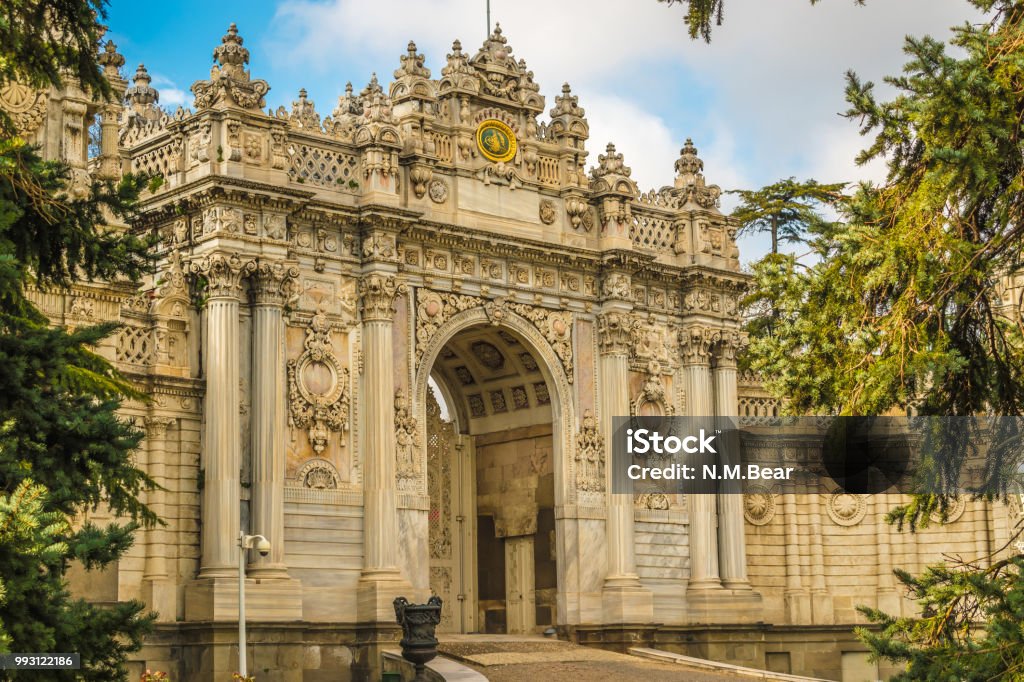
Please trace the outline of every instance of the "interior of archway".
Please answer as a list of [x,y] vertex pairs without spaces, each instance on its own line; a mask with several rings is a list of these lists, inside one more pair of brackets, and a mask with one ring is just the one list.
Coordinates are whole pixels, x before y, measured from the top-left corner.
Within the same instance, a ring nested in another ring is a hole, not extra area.
[[442,623],[442,630],[458,632],[517,633],[542,630],[556,623],[556,574],[554,504],[554,462],[551,393],[539,366],[538,354],[520,337],[507,330],[484,324],[460,332],[443,347],[432,369],[427,413],[429,516],[431,558],[430,587],[452,605]]

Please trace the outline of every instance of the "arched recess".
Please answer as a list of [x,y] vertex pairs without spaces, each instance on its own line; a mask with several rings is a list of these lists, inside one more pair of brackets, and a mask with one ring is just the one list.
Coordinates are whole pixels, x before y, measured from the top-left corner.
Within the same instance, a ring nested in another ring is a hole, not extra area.
[[[436,370],[442,350],[460,342],[464,334],[475,335],[485,328],[505,336],[514,336],[537,362],[534,371],[539,372],[550,393],[551,457],[551,474],[553,479],[555,580],[553,599],[557,602],[557,623],[568,623],[567,587],[576,593],[574,575],[575,567],[578,563],[569,560],[566,546],[577,533],[569,529],[558,510],[576,503],[575,444],[577,430],[574,394],[559,356],[534,324],[522,316],[512,313],[503,316],[500,324],[494,324],[482,305],[457,313],[440,325],[424,343],[418,364],[415,369],[411,403],[418,427],[419,471],[429,471],[428,454],[429,439],[427,407],[429,379]],[[450,409],[460,410],[462,401],[454,394],[455,388],[437,380]],[[424,475],[423,484],[426,493],[427,479]],[[429,564],[429,556],[423,559]]]
[[[576,487],[567,483],[575,480],[574,461],[574,438],[577,430],[573,392],[560,360],[552,347],[532,323],[519,315],[509,312],[496,327],[507,329],[521,337],[537,355],[541,374],[554,393],[551,403],[553,428],[557,431],[558,437],[553,438],[555,473],[555,502],[558,507],[576,502]],[[420,471],[426,471],[426,399],[430,375],[441,349],[460,332],[478,326],[492,324],[482,306],[460,312],[442,324],[427,342],[415,373],[413,407],[419,430],[419,450]]]

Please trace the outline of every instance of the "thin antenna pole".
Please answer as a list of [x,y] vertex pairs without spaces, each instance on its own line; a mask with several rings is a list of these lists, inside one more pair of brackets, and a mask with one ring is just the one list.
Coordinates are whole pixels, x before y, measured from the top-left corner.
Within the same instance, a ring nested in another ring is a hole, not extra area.
[[487,0],[486,3],[487,33],[486,38],[489,38],[491,34],[491,5],[490,0]]

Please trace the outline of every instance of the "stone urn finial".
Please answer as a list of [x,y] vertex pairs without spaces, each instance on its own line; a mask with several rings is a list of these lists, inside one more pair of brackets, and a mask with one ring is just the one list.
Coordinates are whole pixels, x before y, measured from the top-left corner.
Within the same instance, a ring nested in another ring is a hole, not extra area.
[[398,597],[393,602],[397,621],[403,629],[403,637],[400,642],[403,658],[414,664],[416,672],[413,682],[425,682],[427,678],[424,672],[426,664],[437,656],[438,641],[435,636],[436,625],[440,624],[442,601],[437,595],[431,597],[426,604],[410,604],[405,597]]

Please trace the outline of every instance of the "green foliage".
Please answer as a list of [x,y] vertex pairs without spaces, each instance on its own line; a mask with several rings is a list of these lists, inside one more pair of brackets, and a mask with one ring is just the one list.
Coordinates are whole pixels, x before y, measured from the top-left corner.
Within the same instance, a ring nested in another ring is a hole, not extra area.
[[[151,621],[140,602],[98,606],[70,596],[65,575],[72,560],[91,570],[109,566],[126,552],[139,525],[157,523],[155,515],[139,501],[139,494],[155,485],[131,460],[143,432],[116,415],[123,398],[145,399],[94,348],[117,328],[109,324],[71,329],[53,327],[32,301],[31,290],[62,290],[86,280],[135,281],[150,268],[149,241],[107,224],[130,219],[138,195],[152,180],[142,175],[128,175],[118,182],[97,181],[70,190],[70,171],[65,165],[42,160],[37,152],[11,133],[8,117],[0,115],[0,425],[0,647],[23,652],[80,652],[81,671],[8,671],[9,680],[124,680],[126,654],[138,649]],[[100,97],[110,92],[94,61],[102,29],[96,21],[103,11],[103,0],[56,0],[48,2],[13,0],[0,9],[0,85],[15,80],[37,87],[60,86],[61,77],[73,79]],[[102,527],[81,519],[99,506],[116,514],[121,521]]]
[[[1024,0],[970,0],[970,4],[992,17],[988,23],[958,27],[948,45],[930,38],[906,40],[908,60],[901,76],[885,79],[897,94],[889,101],[878,100],[873,85],[847,74],[848,117],[858,121],[870,142],[857,161],[885,160],[889,171],[884,184],[860,184],[840,206],[843,222],[810,228],[810,259],[772,253],[754,266],[754,285],[745,305],[758,316],[751,323],[752,342],[745,362],[765,375],[771,392],[786,399],[789,412],[867,415],[906,410],[925,415],[1020,415],[1024,406],[1024,329],[1007,314],[1020,303],[999,298],[1000,278],[1022,269],[1024,185]],[[917,578],[898,570],[898,577],[924,608],[920,617],[895,618],[871,609],[861,609],[879,629],[859,632],[875,655],[908,665],[902,680],[969,680],[1024,679],[1024,579],[1020,573],[1024,560],[1017,546],[992,565],[954,562],[932,567]],[[948,461],[923,460],[918,471],[935,489],[888,513],[889,521],[915,529],[933,513],[944,514],[951,495],[961,487],[959,466],[972,450],[966,444]],[[975,491],[990,499],[1001,499],[1016,486],[1022,460],[1019,433],[986,433],[986,482]]]
[[1024,555],[1018,554],[989,565],[960,562],[931,566],[918,578],[901,571],[895,573],[922,609],[922,617],[896,618],[865,606],[858,609],[879,629],[858,628],[857,634],[878,656],[906,664],[906,670],[893,679],[898,682],[942,681],[985,682],[992,680],[1024,680],[1024,573]]
[[739,195],[741,202],[731,216],[740,223],[740,234],[769,232],[772,238],[771,254],[777,254],[779,242],[794,243],[805,241],[806,236],[813,231],[821,232],[829,222],[818,212],[823,205],[834,205],[841,200],[845,183],[821,184],[812,179],[798,183],[793,176],[756,191],[744,190],[733,190],[729,192]]
[[[722,25],[724,17],[724,8],[725,0],[659,0],[657,1],[668,5],[685,4],[687,8],[685,19],[691,39],[701,38],[707,42],[711,42],[712,25]],[[856,4],[860,5],[864,4],[865,0],[853,0]],[[810,0],[811,4],[816,4],[821,0]]]

